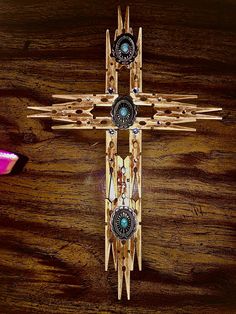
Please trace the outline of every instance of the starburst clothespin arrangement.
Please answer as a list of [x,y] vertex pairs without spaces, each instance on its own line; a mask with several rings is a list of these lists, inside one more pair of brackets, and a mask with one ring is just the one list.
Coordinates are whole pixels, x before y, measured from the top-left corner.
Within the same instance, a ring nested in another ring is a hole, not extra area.
[[[184,123],[195,122],[199,119],[211,119],[220,120],[222,117],[205,114],[207,113],[221,110],[221,108],[204,107],[198,107],[194,104],[190,104],[179,101],[195,99],[196,95],[163,94],[155,93],[143,93],[142,88],[142,28],[140,27],[136,38],[130,25],[129,12],[129,7],[126,8],[125,19],[123,23],[120,6],[118,9],[118,26],[116,30],[113,44],[111,46],[109,29],[106,33],[106,69],[105,94],[88,94],[52,95],[57,99],[61,99],[67,102],[45,107],[28,107],[34,110],[42,111],[41,113],[30,115],[29,118],[49,118],[54,121],[67,122],[66,124],[52,126],[53,130],[106,129],[106,188],[105,211],[105,270],[108,271],[109,258],[112,253],[114,266],[118,273],[118,299],[121,299],[123,281],[125,281],[127,296],[130,300],[130,273],[133,269],[135,254],[137,255],[138,267],[142,271],[141,218],[141,178],[142,134],[142,130],[173,131],[195,131],[195,129],[181,125]],[[117,134],[119,130],[129,130],[129,155],[124,159],[117,154]],[[118,73],[123,68],[130,70],[130,94],[125,96],[119,96],[118,89]],[[98,109],[107,111],[108,107],[110,112],[107,116],[95,116],[94,112]],[[143,110],[150,111],[150,116],[142,115]]]

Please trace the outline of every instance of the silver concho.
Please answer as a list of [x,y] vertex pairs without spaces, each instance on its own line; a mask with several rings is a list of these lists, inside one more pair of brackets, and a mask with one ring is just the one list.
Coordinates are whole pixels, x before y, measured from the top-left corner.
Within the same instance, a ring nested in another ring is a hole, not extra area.
[[132,237],[134,233],[136,230],[137,222],[136,215],[133,209],[127,206],[120,206],[116,208],[115,208],[111,216],[110,223],[112,232],[118,239],[123,240],[127,240]]
[[120,129],[126,129],[133,125],[134,122],[137,114],[137,108],[135,104],[133,102],[132,97],[128,96],[120,96],[118,97],[117,97],[112,105],[111,114],[113,123]]
[[137,48],[136,41],[133,35],[129,34],[130,33],[127,33],[119,35],[113,44],[112,49],[111,56],[115,58],[118,63],[125,65],[127,65],[134,61],[137,55]]

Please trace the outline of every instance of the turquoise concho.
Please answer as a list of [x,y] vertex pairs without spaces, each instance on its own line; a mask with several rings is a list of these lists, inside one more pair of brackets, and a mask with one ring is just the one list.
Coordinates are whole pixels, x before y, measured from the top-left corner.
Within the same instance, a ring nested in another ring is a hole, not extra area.
[[110,225],[111,225],[111,229],[113,233],[118,239],[123,240],[127,240],[132,237],[136,230],[137,224],[137,220],[136,215],[133,209],[127,206],[117,206],[119,207],[115,208],[111,216]]

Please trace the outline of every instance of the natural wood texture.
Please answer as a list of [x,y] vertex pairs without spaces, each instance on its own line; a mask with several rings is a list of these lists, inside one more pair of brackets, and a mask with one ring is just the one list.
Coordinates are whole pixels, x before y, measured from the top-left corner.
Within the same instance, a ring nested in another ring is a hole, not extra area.
[[[134,102],[138,109],[143,106],[153,107],[154,111],[154,114],[147,117],[138,116],[133,124],[129,129],[139,128],[140,129],[147,130],[154,129],[160,131],[196,131],[196,129],[178,125],[185,123],[192,123],[198,120],[221,120],[223,117],[206,114],[206,113],[223,110],[222,108],[204,107],[198,107],[195,105],[174,101],[171,99],[181,99],[182,96],[185,99],[193,99],[195,95],[166,95],[164,99],[162,94],[149,94],[139,93],[138,95],[131,93]],[[70,122],[70,124],[57,125],[52,127],[54,129],[65,129],[69,130],[78,129],[104,129],[117,128],[112,121],[111,116],[95,117],[91,112],[97,107],[111,107],[113,102],[118,95],[116,94],[111,95],[103,94],[85,95],[54,95],[55,98],[70,100],[75,100],[72,102],[68,102],[60,104],[53,104],[50,108],[49,106],[41,107],[33,107],[29,106],[28,109],[31,109],[46,112],[30,115],[28,115],[28,118],[44,119],[52,119],[53,121],[66,122]]]
[[[196,122],[198,119],[221,120],[221,117],[202,114],[222,110],[222,108],[217,108],[207,107],[199,108],[195,105],[173,101],[177,99],[194,99],[197,95],[181,95],[175,94],[165,95],[153,93],[149,94],[142,93],[142,28],[139,28],[137,43],[138,54],[134,61],[129,65],[120,67],[120,64],[111,55],[111,47],[109,29],[106,33],[106,73],[105,94],[93,94],[85,95],[81,94],[71,95],[54,95],[55,98],[74,101],[60,104],[55,104],[50,107],[33,107],[29,106],[28,109],[43,111],[45,112],[38,114],[29,115],[28,118],[50,118],[55,121],[66,122],[71,123],[58,126],[53,126],[53,129],[64,129],[68,130],[79,129],[107,129],[116,128],[113,124],[110,116],[99,117],[93,116],[92,111],[97,107],[111,107],[116,97],[118,97],[118,71],[123,67],[130,69],[130,95],[138,109],[143,106],[152,106],[156,113],[147,117],[138,117],[130,128],[149,129],[156,129],[160,131],[195,131],[195,129],[183,126],[178,124]],[[121,9],[118,5],[118,27],[115,32],[115,37],[123,32],[131,32],[129,25],[129,5],[126,9],[125,22],[123,23],[121,13]],[[136,88],[138,92],[133,92]],[[107,95],[108,93],[113,95]]]
[[111,232],[110,227],[110,221],[111,213],[117,205],[117,174],[118,170],[117,159],[117,132],[111,133],[108,131],[106,131],[106,188],[105,211],[105,269],[107,272],[109,263],[110,251],[112,250],[114,266],[115,270],[117,270],[117,253],[116,240]]
[[141,94],[142,90],[142,29],[143,28],[139,27],[139,31],[137,41],[137,47],[138,49],[137,56],[134,61],[134,62],[131,63],[130,68],[130,93],[132,93],[134,89],[138,89],[138,90]]
[[142,268],[142,248],[141,229],[141,225],[142,219],[141,221],[142,214],[141,216],[142,210],[141,204],[142,196],[142,139],[142,130],[139,130],[137,134],[130,130],[129,135],[129,141],[130,163],[130,207],[135,209],[138,223],[135,236],[135,246],[138,263],[138,267],[141,272]]
[[106,94],[109,90],[110,89],[112,89],[114,93],[118,93],[118,71],[116,71],[117,67],[117,64],[111,56],[111,49],[110,34],[108,29],[106,32],[106,81],[105,90]]
[[[134,243],[134,237],[126,241],[122,241],[114,237],[114,241],[116,242],[117,258],[118,272],[118,300],[121,300],[122,294],[123,283],[125,280],[125,288],[127,295],[127,299],[130,300],[130,272],[133,268],[133,258],[134,250],[131,255],[129,251],[130,247],[130,243]],[[117,178],[118,182],[117,185],[117,206],[125,205],[129,207],[130,198],[129,200],[130,181],[129,183],[130,177],[130,160],[128,156],[124,159],[117,155]],[[125,194],[125,199],[126,205],[123,201],[123,194]],[[124,166],[125,174],[122,170]]]
[[[177,99],[181,99],[181,95],[169,95],[164,98],[160,95],[156,94],[142,94],[142,28],[139,28],[137,43],[138,55],[128,68],[130,69],[130,83],[131,89],[130,96],[133,98],[137,108],[144,106],[152,106],[155,111],[154,115],[147,117],[136,118],[136,120],[130,128],[130,136],[129,145],[130,155],[124,159],[117,155],[117,133],[112,122],[111,117],[95,117],[92,113],[96,106],[111,107],[114,100],[118,95],[104,95],[100,94],[86,95],[54,95],[54,98],[75,100],[74,101],[61,104],[56,104],[46,108],[46,113],[36,114],[28,116],[30,118],[50,118],[55,121],[66,122],[72,122],[72,124],[59,126],[54,126],[53,129],[109,129],[106,133],[106,189],[105,212],[105,270],[108,270],[109,256],[112,248],[115,270],[118,270],[118,300],[121,300],[123,283],[125,277],[127,299],[130,300],[130,272],[133,268],[135,248],[137,253],[139,270],[142,270],[141,239],[141,160],[142,133],[141,129],[153,129],[173,131],[195,131],[195,129],[181,126],[178,124],[194,122],[198,119],[221,120],[221,117],[205,115],[201,113],[223,110],[220,108],[197,108],[197,106],[187,104],[174,101],[170,98]],[[113,235],[110,224],[111,218],[117,206],[125,205],[136,211],[137,219],[137,229],[134,235],[126,241],[122,241]],[[106,81],[105,92],[113,93],[118,91],[118,78],[117,71],[119,67],[117,62],[111,56],[111,47],[109,29],[106,33]],[[121,8],[118,6],[118,27],[114,34],[118,35],[122,32],[131,32],[129,24],[129,6],[127,6],[124,25],[121,16]],[[184,99],[193,99],[196,95],[182,95]],[[27,108],[45,112],[41,107],[30,107]],[[126,205],[123,196],[125,195],[127,204]],[[132,93],[136,88],[138,92]],[[125,168],[126,174],[121,170]],[[108,92],[111,88],[112,92]],[[132,246],[133,250],[129,250]]]
[[[118,300],[121,300],[122,294],[123,281],[125,281],[127,299],[130,300],[130,271],[133,271],[134,267],[134,262],[135,252],[136,250],[139,270],[142,270],[141,241],[141,153],[142,137],[141,129],[136,135],[131,129],[129,132],[129,149],[130,155],[125,158],[124,159],[117,154],[117,133],[115,130],[106,131],[106,189],[105,212],[105,269],[107,272],[109,261],[110,253],[112,250],[114,266],[118,273]],[[136,230],[133,236],[126,241],[119,240],[112,232],[110,224],[111,217],[115,209],[120,206],[127,206],[131,208],[135,211],[137,222]]]
[[[90,1],[85,2],[75,1],[1,1],[0,8],[1,39],[0,60],[0,148],[27,155],[29,160],[23,172],[19,175],[0,177],[1,216],[1,263],[0,308],[2,313],[97,313],[101,312],[130,313],[234,313],[236,284],[235,271],[235,146],[235,97],[235,37],[236,22],[234,1],[172,1],[130,2],[131,22],[137,35],[137,26],[143,26],[143,89],[148,93],[155,91],[159,93],[199,94],[199,101],[193,100],[198,106],[222,107],[223,121],[197,121],[197,133],[143,131],[143,154],[142,247],[143,270],[139,273],[136,264],[132,273],[131,289],[132,296],[130,301],[117,301],[117,275],[114,271],[104,272],[104,222],[105,170],[104,157],[105,131],[51,131],[51,122],[25,118],[32,113],[26,106],[50,106],[53,102],[51,94],[104,93],[104,76],[105,32],[107,28],[113,30],[117,27],[116,12],[118,3]],[[121,133],[119,140],[119,155],[127,156],[127,139],[125,133]],[[119,91],[127,87],[127,82],[120,82]]]
[[49,106],[43,107],[33,107],[29,106],[28,109],[43,111],[47,111],[46,112],[30,115],[28,115],[28,118],[45,119],[51,119],[58,122],[70,122],[70,124],[55,125],[51,127],[54,129],[108,129],[113,127],[111,116],[99,117],[95,117],[92,112],[96,107],[111,107],[115,99],[119,95],[115,94],[111,95],[103,94],[83,94],[79,95],[55,95],[52,97],[67,100],[73,100],[72,102],[68,102],[59,104],[53,104],[50,108]]

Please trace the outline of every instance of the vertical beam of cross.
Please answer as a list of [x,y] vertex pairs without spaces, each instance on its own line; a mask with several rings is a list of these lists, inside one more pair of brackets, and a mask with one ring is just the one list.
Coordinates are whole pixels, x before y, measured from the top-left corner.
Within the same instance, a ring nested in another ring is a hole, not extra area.
[[[142,135],[141,130],[129,130],[129,155],[124,159],[117,154],[117,132],[112,129],[107,131],[106,132],[106,189],[105,212],[105,269],[107,272],[109,262],[110,252],[112,251],[114,266],[118,273],[118,299],[121,299],[123,283],[125,281],[127,296],[130,300],[130,273],[133,269],[134,264],[135,250],[137,257],[139,270],[142,270],[141,236],[141,155]],[[118,239],[113,235],[110,224],[111,219],[114,209],[119,206],[126,206],[134,209],[137,219],[137,224],[135,233],[133,237],[124,241]]]
[[130,174],[131,172],[130,181],[131,186],[130,193],[130,207],[134,209],[136,213],[137,217],[137,223],[138,223],[136,232],[135,236],[136,252],[138,261],[138,265],[140,272],[142,269],[142,252],[141,247],[142,249],[141,242],[141,204],[142,198],[141,194],[142,188],[142,179],[141,181],[142,175],[142,130],[135,129],[129,131],[129,139],[130,161]]

